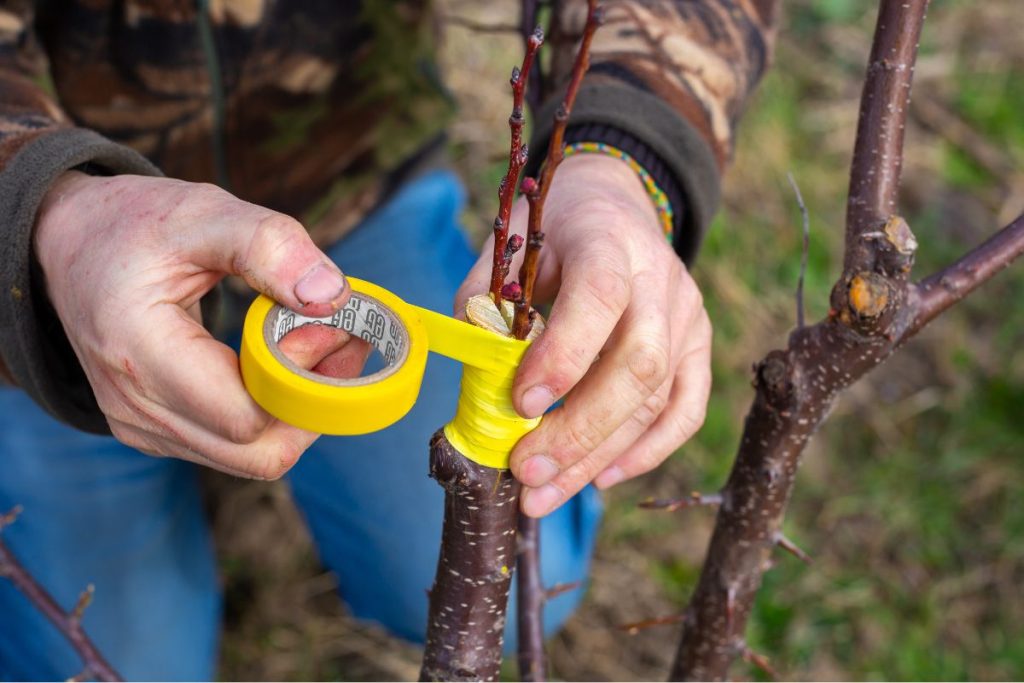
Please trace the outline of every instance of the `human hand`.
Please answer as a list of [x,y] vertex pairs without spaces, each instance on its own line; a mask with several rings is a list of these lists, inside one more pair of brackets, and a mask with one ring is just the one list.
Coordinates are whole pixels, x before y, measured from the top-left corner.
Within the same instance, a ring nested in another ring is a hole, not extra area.
[[[45,276],[48,293],[116,439],[150,454],[178,457],[240,476],[272,480],[283,475],[318,436],[275,420],[254,402],[242,384],[236,354],[228,347],[212,338],[202,325],[198,302],[227,274],[240,275],[248,284],[283,304],[312,316],[328,316],[348,299],[351,290],[338,268],[312,243],[303,227],[292,218],[240,200],[215,186],[136,176],[95,177],[68,171],[48,192],[39,211],[33,245]],[[357,376],[370,349],[366,344],[325,326],[306,326],[283,338],[280,349],[300,366],[336,376]]]
[[[563,396],[564,404],[547,414],[538,428],[520,440],[511,456],[511,470],[524,485],[521,508],[528,516],[541,517],[553,511],[591,481],[601,490],[654,469],[697,431],[703,422],[710,389],[711,326],[697,286],[665,238],[652,203],[638,177],[620,160],[602,155],[586,154],[567,158],[558,169],[544,209],[544,247],[540,255],[534,304],[554,300],[544,333],[532,344],[519,369],[513,391],[513,404],[524,417],[537,417]],[[469,296],[487,291],[491,264],[490,241],[456,296],[458,311]],[[512,211],[511,232],[525,233],[526,203],[521,198]],[[518,273],[518,258],[510,272]]]

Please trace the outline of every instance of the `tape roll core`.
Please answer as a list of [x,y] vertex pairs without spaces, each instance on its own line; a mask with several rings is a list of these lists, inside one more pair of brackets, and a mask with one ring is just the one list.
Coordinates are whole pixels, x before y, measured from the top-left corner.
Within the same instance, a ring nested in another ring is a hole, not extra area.
[[[410,340],[409,333],[398,314],[378,299],[361,292],[354,292],[346,304],[330,317],[309,317],[275,303],[266,317],[263,330],[264,340],[274,357],[294,374],[322,383],[342,387],[357,386],[382,381],[393,375],[408,358]],[[344,331],[369,343],[383,358],[385,367],[376,373],[356,378],[335,378],[311,372],[297,365],[281,351],[279,345],[282,339],[290,333],[307,325],[324,325]]]
[[[425,368],[428,349],[427,331],[417,310],[390,292],[369,282],[349,278],[353,293],[347,304],[331,316],[322,318],[310,317],[281,306],[266,296],[259,296],[251,306],[245,320],[239,359],[243,381],[252,398],[270,414],[287,423],[316,433],[336,435],[359,435],[381,430],[396,422],[409,412],[418,396]],[[344,330],[372,344],[384,356],[385,368],[371,375],[348,379],[331,378],[302,369],[281,353],[278,343],[292,330],[310,324],[327,325]]]

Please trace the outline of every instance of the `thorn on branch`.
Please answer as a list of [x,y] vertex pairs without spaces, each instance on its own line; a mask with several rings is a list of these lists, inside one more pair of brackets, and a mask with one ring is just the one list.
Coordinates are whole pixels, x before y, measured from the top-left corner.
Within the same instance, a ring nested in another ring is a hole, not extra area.
[[808,565],[813,564],[813,558],[782,533],[778,532],[775,537],[775,545],[790,553],[803,562]]
[[809,246],[809,214],[801,193],[792,172],[787,172],[787,178],[795,194],[802,218],[802,246],[801,263],[796,294],[797,316],[797,327],[802,329],[805,325],[804,290],[804,284],[808,264]]
[[723,497],[720,493],[710,494],[702,494],[694,490],[688,497],[673,499],[648,499],[640,502],[637,506],[643,509],[658,509],[670,512],[698,506],[713,506],[722,505]]
[[746,662],[756,667],[773,679],[779,679],[779,674],[771,665],[769,659],[765,656],[757,653],[750,648],[746,643],[741,641],[737,647],[738,652]]
[[636,622],[620,625],[619,629],[626,632],[630,635],[635,635],[641,631],[655,626],[668,625],[685,622],[686,618],[686,614],[678,614],[652,618]]
[[89,584],[80,594],[75,606],[69,616],[69,619],[76,624],[80,623],[85,611],[92,601],[95,593],[95,588],[93,584]]
[[544,600],[549,601],[563,594],[574,591],[582,585],[582,581],[572,581],[574,582],[558,583],[544,591]]
[[1,516],[0,517],[0,530],[12,524],[19,516],[23,512],[23,508],[21,505],[17,505],[9,511]]

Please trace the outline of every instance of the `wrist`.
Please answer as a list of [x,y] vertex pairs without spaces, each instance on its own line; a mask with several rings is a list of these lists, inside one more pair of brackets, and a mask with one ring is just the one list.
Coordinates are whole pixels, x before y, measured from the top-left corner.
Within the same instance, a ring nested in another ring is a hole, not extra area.
[[80,198],[102,180],[79,171],[71,170],[63,173],[55,180],[44,196],[37,212],[33,235],[33,249],[38,262],[46,273],[53,264],[53,258],[57,253],[65,251],[69,246],[74,250],[75,236],[73,226],[81,221],[84,207]]
[[577,153],[566,156],[555,177],[562,175],[568,183],[572,183],[573,194],[578,198],[581,210],[600,208],[608,211],[625,214],[664,239],[664,229],[656,206],[642,180],[635,170],[622,160],[611,155],[595,153]]

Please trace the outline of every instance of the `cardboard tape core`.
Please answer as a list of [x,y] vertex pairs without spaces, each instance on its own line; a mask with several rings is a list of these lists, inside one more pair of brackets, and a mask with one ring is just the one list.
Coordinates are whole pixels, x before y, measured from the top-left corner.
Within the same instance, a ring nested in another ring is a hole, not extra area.
[[[363,385],[381,381],[394,374],[408,358],[410,339],[408,331],[396,312],[379,300],[365,293],[353,292],[346,305],[329,317],[309,317],[275,303],[267,316],[263,328],[264,339],[272,354],[282,365],[295,374],[321,383],[342,387]],[[318,374],[299,367],[280,350],[279,343],[290,332],[308,325],[321,325],[335,328],[367,342],[382,356],[385,366],[378,372],[362,377],[340,379]]]

